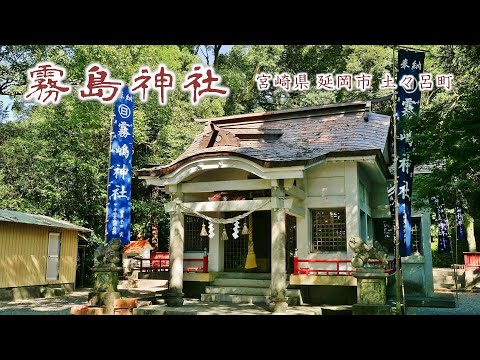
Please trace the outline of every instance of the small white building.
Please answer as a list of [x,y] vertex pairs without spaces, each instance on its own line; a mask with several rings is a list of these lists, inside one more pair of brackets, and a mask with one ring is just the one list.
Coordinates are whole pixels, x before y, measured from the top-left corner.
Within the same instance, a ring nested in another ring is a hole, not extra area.
[[[365,101],[259,113],[195,120],[205,123],[204,132],[196,137],[188,149],[170,164],[137,170],[136,175],[151,185],[161,186],[173,198],[165,206],[171,217],[170,246],[169,304],[174,306],[182,303],[184,258],[196,257],[207,248],[209,277],[204,280],[211,282],[219,274],[243,271],[248,251],[248,236],[233,237],[232,224],[214,224],[212,237],[200,238],[201,225],[209,222],[198,215],[226,219],[252,211],[252,216],[239,220],[241,232],[245,220],[252,233],[258,273],[269,273],[269,295],[276,311],[284,311],[288,295],[287,285],[337,285],[356,286],[356,279],[350,275],[352,253],[348,246],[348,239],[355,235],[370,243],[375,239],[393,251],[393,236],[387,190],[393,178],[388,168],[391,163],[390,145],[391,141],[390,117],[371,112],[371,101]],[[422,254],[426,254],[424,282],[431,272],[429,213],[416,213],[418,226],[412,240]],[[294,265],[302,269],[304,273],[295,275]],[[224,242],[224,227],[229,240]],[[322,260],[322,262],[305,262],[305,260]]]

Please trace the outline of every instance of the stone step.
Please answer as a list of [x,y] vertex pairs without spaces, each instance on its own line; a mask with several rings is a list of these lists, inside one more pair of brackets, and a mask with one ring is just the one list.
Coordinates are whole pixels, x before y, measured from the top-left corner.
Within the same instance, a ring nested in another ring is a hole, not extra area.
[[[443,278],[445,280],[455,280],[455,276],[452,275],[448,275]],[[457,282],[458,280],[459,279],[463,276],[458,276],[457,274]]]
[[434,277],[438,276],[453,275],[454,271],[453,269],[433,269],[433,275]]
[[[270,302],[270,296],[262,295],[247,295],[225,294],[201,294],[201,301],[206,302],[217,302],[240,303],[267,304],[271,303]],[[295,306],[300,304],[299,298],[293,297],[287,297],[287,302],[289,306]]]
[[[206,294],[221,294],[244,295],[266,295],[270,296],[271,292],[270,288],[252,287],[235,287],[231,286],[227,287],[207,286],[205,290]],[[301,293],[299,289],[286,289],[286,297],[301,297]]]
[[271,278],[271,273],[251,273],[231,272],[226,272],[222,273],[218,273],[217,278],[228,279],[246,279],[265,280],[270,280]]
[[454,278],[453,274],[449,275],[435,276],[433,278],[434,281],[441,281],[448,278],[452,278],[452,279]]
[[[451,281],[447,282],[443,282],[442,285],[443,286],[451,286],[455,287],[455,282],[453,281],[449,282]],[[456,286],[461,287],[461,285],[458,281]]]
[[[447,284],[443,283],[445,284],[441,284],[441,286],[437,287],[434,288],[438,289],[442,289],[442,288],[451,290],[456,288],[454,283],[452,284]],[[460,288],[460,286],[457,287]]]
[[259,280],[253,279],[233,278],[235,279],[227,278],[219,278],[217,277],[212,284],[215,286],[222,286],[226,287],[230,286],[235,287],[247,287],[268,288],[271,284],[271,280]]

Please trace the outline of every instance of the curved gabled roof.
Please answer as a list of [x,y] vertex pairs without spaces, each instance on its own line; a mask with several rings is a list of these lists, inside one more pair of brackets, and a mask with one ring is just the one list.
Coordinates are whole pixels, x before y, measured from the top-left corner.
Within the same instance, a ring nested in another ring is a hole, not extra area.
[[[206,122],[205,131],[201,134],[197,135],[187,150],[170,164],[137,170],[136,176],[159,176],[170,173],[179,167],[195,159],[221,155],[229,155],[243,157],[258,163],[265,167],[290,166],[308,164],[328,156],[349,156],[359,154],[377,154],[381,159],[388,139],[391,117],[370,112],[370,101],[336,104],[263,113],[254,113],[195,121]],[[236,140],[229,143],[222,140],[220,135],[233,134]]]

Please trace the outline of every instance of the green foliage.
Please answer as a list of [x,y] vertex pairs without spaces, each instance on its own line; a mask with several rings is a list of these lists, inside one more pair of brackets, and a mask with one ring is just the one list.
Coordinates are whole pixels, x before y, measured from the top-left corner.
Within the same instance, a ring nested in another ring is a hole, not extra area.
[[[94,101],[81,101],[73,94],[66,97],[56,106],[31,106],[26,120],[0,124],[0,208],[5,208],[59,217],[93,229],[91,242],[95,243],[104,238],[106,192],[110,126],[114,108]],[[167,107],[159,106],[156,93],[152,92],[147,103],[135,102],[135,118],[133,167],[139,168],[151,163],[169,163],[182,152],[202,127],[192,120],[196,117],[223,115],[223,99],[204,99],[198,108],[191,107],[187,93],[177,91],[171,93]],[[143,64],[155,69],[162,62],[179,75],[186,73],[197,60],[188,49],[170,45],[166,46],[81,46],[50,48],[40,47],[33,49],[39,53],[35,56],[19,48],[9,51],[24,52],[26,60],[21,66],[22,77],[25,69],[34,65],[45,54],[51,53],[48,59],[67,68],[69,83],[79,85],[83,83],[86,67],[93,62],[100,63],[111,71],[112,77],[121,78],[127,83],[131,83],[131,77]],[[150,229],[154,218],[158,219],[162,230],[160,237],[167,233],[162,200],[151,201],[152,188],[135,179],[133,184],[132,205],[135,213],[132,236]],[[19,78],[17,88],[25,92],[25,86]],[[69,56],[56,56],[61,49]],[[183,77],[177,76],[177,90]],[[20,68],[16,67],[11,73],[16,73]]]
[[[26,104],[17,96],[14,106],[20,121],[4,123],[0,120],[0,208],[5,208],[60,217],[93,229],[91,239],[92,247],[104,238],[108,154],[110,121],[113,115],[112,108],[94,101],[79,102],[75,93],[84,80],[86,67],[92,63],[100,63],[111,71],[112,76],[128,83],[141,66],[148,65],[154,70],[162,62],[177,74],[177,88],[171,92],[166,106],[159,106],[156,92],[151,92],[147,103],[135,102],[133,163],[135,170],[151,164],[166,164],[179,156],[203,127],[192,119],[350,101],[385,96],[391,92],[378,90],[378,83],[384,72],[392,72],[392,48],[387,46],[339,45],[236,45],[229,53],[218,55],[218,72],[223,78],[223,84],[231,88],[229,98],[205,97],[197,108],[190,105],[189,94],[179,90],[184,75],[198,59],[195,54],[199,46],[182,45],[148,46],[101,45],[51,46],[36,45],[32,46],[0,46],[0,94],[20,95],[25,92],[26,69],[43,60],[49,60],[65,67],[68,72],[67,82],[74,85],[73,94],[63,98],[60,105],[43,107]],[[422,94],[421,117],[410,122],[416,146],[415,163],[438,164],[431,174],[415,178],[414,197],[417,206],[428,197],[440,194],[444,196],[447,208],[453,208],[456,188],[460,190],[468,212],[480,223],[480,128],[476,120],[480,117],[480,46],[421,46],[428,49],[425,69],[433,73],[450,72],[455,75],[454,92],[439,90]],[[142,234],[147,238],[152,236],[153,228],[157,224],[160,247],[168,246],[168,217],[162,205],[169,198],[136,178],[132,181],[132,237]],[[316,87],[316,73],[343,73],[372,73],[374,82],[369,91],[318,91]],[[307,72],[311,83],[311,91],[285,93],[277,88],[259,92],[254,77],[262,71],[273,74]],[[446,264],[450,259],[434,251],[434,264]],[[391,113],[390,102],[378,103],[376,111]]]
[[[223,77],[224,82],[230,86],[231,94],[227,100],[225,107],[226,114],[264,111],[318,105],[379,97],[391,94],[391,92],[378,90],[379,82],[384,72],[392,72],[392,49],[387,46],[379,46],[373,45],[363,46],[321,45],[254,45],[252,46],[234,46],[229,54],[220,57],[219,70]],[[372,89],[362,92],[356,90],[351,92],[345,90],[337,91],[320,91],[316,89],[316,74],[323,73],[341,73],[346,72],[357,74],[362,72],[374,75]],[[286,72],[292,76],[299,72],[306,72],[311,83],[310,90],[285,92],[279,88],[273,87],[266,91],[259,91],[254,80],[256,75],[263,71],[272,75]]]
[[434,165],[432,173],[416,179],[414,198],[419,199],[441,194],[445,199],[446,208],[453,208],[458,190],[466,210],[476,221],[480,223],[480,127],[478,120],[480,113],[480,46],[454,46],[450,45],[432,48],[429,58],[433,75],[442,72],[454,74],[454,90],[449,92],[439,89],[423,96],[421,111],[421,116],[410,124],[415,145],[415,163]]

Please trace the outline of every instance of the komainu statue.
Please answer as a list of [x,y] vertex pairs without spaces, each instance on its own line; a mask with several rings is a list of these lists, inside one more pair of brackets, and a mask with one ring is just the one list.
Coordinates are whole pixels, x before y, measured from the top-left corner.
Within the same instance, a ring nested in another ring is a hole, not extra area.
[[365,243],[361,238],[353,236],[349,241],[349,245],[355,254],[351,261],[353,268],[359,268],[363,267],[367,263],[369,259],[375,259],[379,260],[382,265],[387,265],[387,252],[385,248],[376,241],[373,242],[373,246]]
[[120,255],[119,250],[122,244],[120,239],[114,238],[109,243],[103,244],[96,248],[94,252],[94,267],[111,268],[115,268],[119,266],[120,260]]

